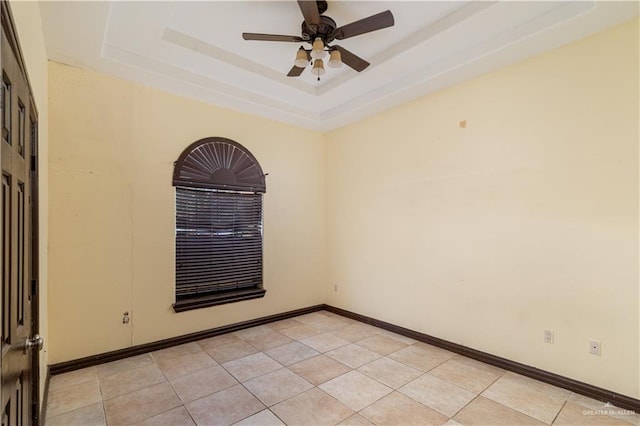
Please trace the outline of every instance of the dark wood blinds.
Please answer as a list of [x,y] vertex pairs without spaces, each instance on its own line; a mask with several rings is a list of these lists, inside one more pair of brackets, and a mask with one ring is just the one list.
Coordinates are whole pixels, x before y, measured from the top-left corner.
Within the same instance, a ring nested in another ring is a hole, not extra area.
[[176,191],[176,294],[178,298],[238,289],[259,287],[262,283],[262,193],[241,193],[194,189],[178,187]]
[[176,189],[176,303],[173,308],[177,311],[254,298],[263,296],[265,292],[262,288],[262,195],[265,191],[265,179],[261,167],[251,153],[234,141],[218,137],[203,139],[192,144],[182,153],[176,164],[172,181]]

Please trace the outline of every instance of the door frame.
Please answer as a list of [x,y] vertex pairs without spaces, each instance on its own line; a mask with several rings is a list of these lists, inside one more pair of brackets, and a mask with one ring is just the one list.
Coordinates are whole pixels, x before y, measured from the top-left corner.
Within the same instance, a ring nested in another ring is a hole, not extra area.
[[[39,306],[39,216],[39,189],[38,185],[39,173],[38,161],[39,143],[38,114],[32,88],[22,52],[10,5],[8,0],[0,0],[0,16],[1,24],[28,86],[30,97],[30,109],[27,113],[27,119],[29,123],[29,131],[26,136],[31,144],[33,139],[31,158],[25,160],[30,162],[29,174],[31,182],[31,190],[29,196],[31,200],[28,214],[32,231],[29,273],[27,281],[31,295],[31,337],[39,333],[40,329]],[[31,389],[30,413],[32,424],[36,425],[40,424],[41,417],[40,402],[40,351],[31,351],[31,372],[29,385]],[[31,127],[31,121],[32,117],[36,125],[32,131]]]
[[[31,234],[30,273],[29,285],[31,296],[31,336],[39,335],[40,331],[40,322],[39,309],[40,303],[39,280],[39,188],[38,184],[39,174],[38,160],[39,161],[38,143],[39,139],[38,122],[39,124],[35,102],[31,95],[31,110],[29,113],[29,119],[34,118],[33,129],[29,120],[30,129],[29,142],[32,143],[31,149],[30,168],[31,191],[29,195],[31,198],[30,208]],[[32,396],[31,405],[32,422],[36,425],[40,425],[40,350],[32,350],[31,368],[32,372],[31,377],[31,392]]]

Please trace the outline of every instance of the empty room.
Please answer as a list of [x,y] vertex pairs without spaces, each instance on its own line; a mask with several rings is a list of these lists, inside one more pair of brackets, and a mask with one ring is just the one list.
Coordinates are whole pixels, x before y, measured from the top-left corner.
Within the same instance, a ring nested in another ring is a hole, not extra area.
[[0,0],[2,219],[2,343],[0,395],[3,425],[89,426],[152,425],[597,425],[640,426],[640,175],[640,4],[636,1],[17,1]]

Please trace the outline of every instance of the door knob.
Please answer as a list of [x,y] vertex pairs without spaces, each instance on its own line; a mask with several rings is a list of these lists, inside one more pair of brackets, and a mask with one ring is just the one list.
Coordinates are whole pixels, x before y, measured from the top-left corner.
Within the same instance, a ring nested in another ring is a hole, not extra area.
[[31,338],[26,340],[25,345],[25,353],[29,351],[30,350],[34,350],[38,351],[42,350],[44,339],[39,335],[37,334]]

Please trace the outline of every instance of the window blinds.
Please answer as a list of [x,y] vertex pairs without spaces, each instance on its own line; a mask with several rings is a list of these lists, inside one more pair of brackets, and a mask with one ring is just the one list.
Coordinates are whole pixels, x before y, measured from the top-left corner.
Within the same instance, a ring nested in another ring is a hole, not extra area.
[[222,292],[229,290],[260,287],[262,283],[262,193],[257,193],[176,187],[176,295],[178,299]]

